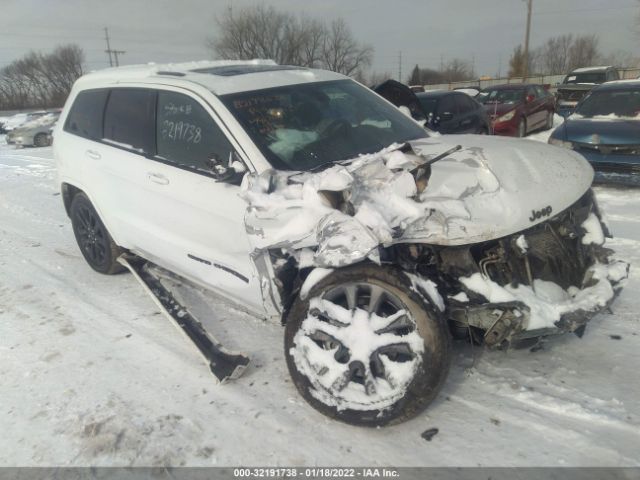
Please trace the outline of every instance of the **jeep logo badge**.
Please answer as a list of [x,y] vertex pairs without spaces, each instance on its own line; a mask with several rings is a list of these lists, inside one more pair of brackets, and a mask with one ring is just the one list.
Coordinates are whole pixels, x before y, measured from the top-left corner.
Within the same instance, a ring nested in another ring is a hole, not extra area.
[[552,212],[552,206],[548,206],[540,210],[532,210],[532,216],[528,219],[532,222],[542,217],[547,217],[548,215],[549,217]]

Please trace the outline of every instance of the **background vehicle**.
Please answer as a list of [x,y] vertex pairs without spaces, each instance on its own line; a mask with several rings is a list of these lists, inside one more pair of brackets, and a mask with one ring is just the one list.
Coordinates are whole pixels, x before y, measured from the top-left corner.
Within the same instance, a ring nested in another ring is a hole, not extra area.
[[470,86],[468,87],[457,87],[453,90],[458,91],[466,94],[472,97],[476,97],[481,92],[482,88],[479,86]]
[[558,112],[561,116],[565,117],[571,114],[580,100],[596,85],[601,84],[605,82],[619,80],[619,73],[613,66],[600,66],[598,67],[587,67],[574,70],[566,76],[562,83],[558,88],[557,93],[557,106]]
[[463,133],[488,134],[492,131],[487,113],[480,103],[476,101],[467,94],[459,91],[437,91],[416,94],[423,112],[427,119],[427,127],[444,134]]
[[609,82],[596,87],[586,96],[572,115],[568,117],[562,125],[556,128],[549,139],[549,143],[578,151],[589,161],[596,171],[596,180],[630,184],[640,186],[640,80]]
[[550,129],[553,125],[553,117],[555,110],[555,101],[553,96],[540,85],[530,84],[505,84],[487,88],[480,93],[476,99],[483,104],[490,117],[494,134],[511,136],[524,137],[529,133],[539,129]]
[[[419,413],[435,398],[447,375],[450,358],[450,330],[497,348],[532,337],[582,329],[590,317],[610,303],[627,271],[624,265],[608,264],[597,206],[590,191],[593,171],[581,155],[539,144],[467,135],[429,137],[427,131],[387,101],[352,80],[332,72],[276,65],[272,62],[219,62],[161,66],[149,65],[97,72],[78,79],[56,129],[54,147],[62,196],[79,248],[90,267],[107,275],[121,270],[117,258],[124,253],[154,263],[193,284],[213,290],[253,315],[285,323],[285,356],[295,387],[313,407],[332,418],[357,425],[376,426],[401,422]],[[537,279],[552,285],[554,299],[562,289],[562,313],[532,289]],[[589,279],[584,290],[566,290]],[[525,165],[530,175],[518,175]]]
[[60,113],[47,113],[23,124],[9,132],[6,136],[6,143],[21,146],[27,146],[44,147],[50,145],[52,140],[49,134],[49,132],[59,118]]
[[414,93],[405,85],[394,80],[389,80],[373,88],[374,91],[398,107],[407,107],[413,118],[420,122],[424,122],[429,129],[448,134],[463,133],[488,134],[491,130],[487,114],[483,110],[481,105],[463,92],[440,90]]
[[14,129],[17,128],[25,123],[40,117],[48,113],[44,111],[37,111],[35,112],[28,112],[18,113],[11,116],[7,118],[4,122],[4,129],[7,133]]

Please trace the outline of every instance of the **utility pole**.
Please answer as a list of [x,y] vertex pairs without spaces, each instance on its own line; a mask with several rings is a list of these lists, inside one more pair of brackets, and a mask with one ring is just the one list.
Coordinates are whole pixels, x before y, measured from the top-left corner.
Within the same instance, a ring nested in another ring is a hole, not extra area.
[[399,51],[399,55],[398,72],[398,81],[402,83],[402,53],[403,52]]
[[117,68],[119,66],[119,62],[118,55],[121,54],[125,54],[126,52],[122,50],[112,50],[113,53],[115,58],[115,64]]
[[111,68],[113,65],[113,63],[111,53],[110,43],[109,38],[108,29],[106,26],[104,29],[105,33],[105,37],[107,48],[107,50],[105,50],[105,53],[107,53],[109,57],[109,61]]
[[524,84],[528,75],[529,53],[529,45],[531,24],[532,6],[532,0],[525,0],[527,3],[527,19],[525,40],[524,53],[524,57],[523,78],[522,80]]
[[[119,66],[119,60],[118,56],[126,53],[124,50],[115,50],[111,49],[110,45],[110,41],[107,27],[105,27],[105,38],[107,46],[107,50],[105,50],[109,57],[110,66],[113,67],[114,65],[114,59],[115,61],[115,67]],[[113,58],[112,56],[113,53]]]

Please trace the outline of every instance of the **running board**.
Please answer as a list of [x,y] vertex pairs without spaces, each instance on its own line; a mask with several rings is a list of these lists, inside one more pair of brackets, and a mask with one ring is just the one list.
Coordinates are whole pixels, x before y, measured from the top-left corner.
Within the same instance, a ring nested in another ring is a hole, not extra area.
[[195,345],[219,383],[224,383],[228,380],[233,380],[240,377],[250,362],[248,357],[239,353],[229,352],[213,337],[209,334],[199,321],[193,316],[185,306],[179,303],[167,288],[148,270],[151,263],[139,258],[126,257],[122,255],[118,258],[118,262],[128,269],[139,282],[161,310]]

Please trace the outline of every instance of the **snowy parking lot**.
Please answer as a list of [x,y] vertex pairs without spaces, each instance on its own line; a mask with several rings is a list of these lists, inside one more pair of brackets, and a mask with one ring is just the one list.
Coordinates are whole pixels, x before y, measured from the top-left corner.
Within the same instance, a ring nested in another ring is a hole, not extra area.
[[[284,360],[282,327],[262,322],[231,308],[213,297],[197,298],[213,307],[215,319],[203,319],[227,345],[247,352],[253,361],[243,378],[219,387],[193,347],[159,312],[131,275],[102,276],[92,271],[79,252],[55,182],[51,148],[16,150],[5,144],[0,135],[0,401],[0,466],[106,465],[288,465],[491,466],[640,466],[640,273],[640,190],[596,187],[597,196],[615,237],[609,241],[618,256],[632,263],[630,277],[611,314],[599,315],[591,321],[583,338],[569,335],[548,339],[539,351],[491,352],[457,341],[450,377],[438,398],[425,413],[402,425],[379,429],[355,428],[326,419],[303,401],[289,379]],[[439,431],[430,442],[421,438],[422,431],[435,427]]]

